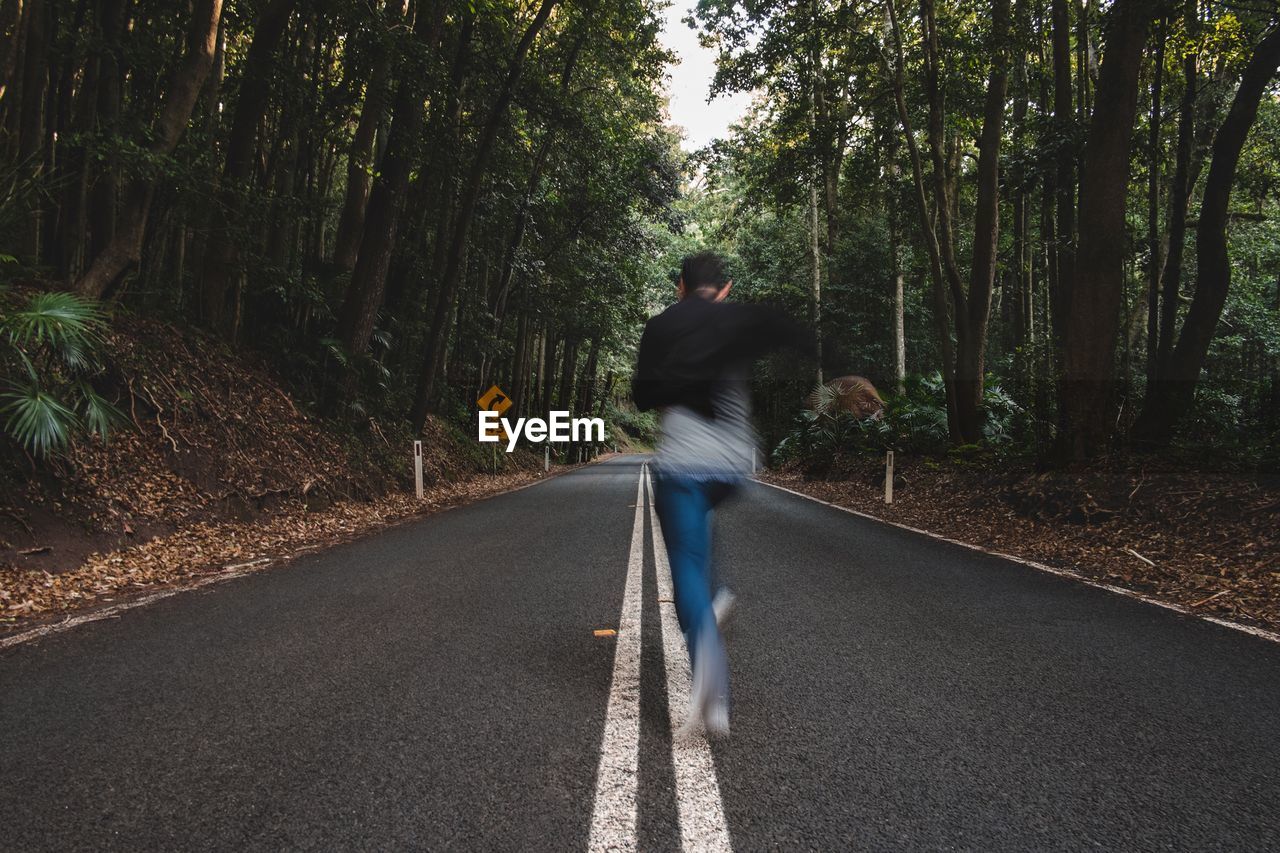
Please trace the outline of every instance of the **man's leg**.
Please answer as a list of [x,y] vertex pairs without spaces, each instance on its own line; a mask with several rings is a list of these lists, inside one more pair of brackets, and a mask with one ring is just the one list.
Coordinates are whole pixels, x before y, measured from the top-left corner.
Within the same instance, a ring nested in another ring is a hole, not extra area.
[[720,504],[734,495],[738,488],[737,484],[726,482],[711,482],[706,484],[706,493],[709,498],[711,510],[709,515],[710,525],[709,563],[710,563],[709,577],[712,594],[712,606],[717,627],[723,636],[726,628],[736,609],[736,596],[724,582],[720,572],[720,561],[715,559],[714,515]]
[[668,551],[678,620],[685,634],[694,674],[694,693],[691,714],[700,716],[709,701],[727,700],[728,680],[727,660],[712,608],[711,583],[710,520],[712,497],[706,485],[692,479],[660,476],[655,483],[656,508]]

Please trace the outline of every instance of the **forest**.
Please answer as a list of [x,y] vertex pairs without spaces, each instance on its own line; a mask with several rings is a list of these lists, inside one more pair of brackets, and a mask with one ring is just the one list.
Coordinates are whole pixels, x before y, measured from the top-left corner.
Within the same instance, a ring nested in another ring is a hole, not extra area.
[[[4,131],[3,271],[8,282],[36,287],[35,296],[9,294],[6,425],[11,436],[36,452],[61,447],[78,428],[106,428],[123,407],[93,380],[97,364],[61,355],[80,352],[111,315],[156,316],[268,355],[302,401],[331,418],[402,424],[417,433],[431,411],[467,417],[478,389],[498,380],[526,407],[595,408],[594,396],[625,387],[626,348],[645,313],[681,179],[676,139],[663,125],[660,83],[666,56],[656,43],[657,23],[647,3],[558,4],[413,2],[86,2],[5,0],[0,110]],[[79,332],[66,346],[47,328],[70,320]]]
[[[702,154],[705,178],[696,201],[708,233],[732,247],[744,279],[820,319],[826,373],[856,373],[899,395],[873,430],[852,430],[855,443],[903,448],[996,445],[1055,465],[1130,450],[1184,450],[1202,462],[1275,468],[1280,390],[1280,259],[1276,247],[1276,158],[1280,112],[1273,85],[1280,49],[1275,6],[1221,3],[953,2],[698,4],[696,21],[720,47],[719,88],[760,91],[754,111],[732,137]],[[827,444],[850,441],[849,430],[820,430]]]
[[[727,254],[741,299],[776,301],[820,330],[820,367],[775,360],[758,371],[762,429],[776,455],[851,446],[932,453],[979,445],[1053,465],[1152,448],[1250,470],[1280,464],[1280,105],[1273,83],[1280,57],[1277,8],[1265,2],[1039,0],[699,1],[685,20],[718,54],[717,92],[752,92],[753,109],[725,138],[689,155],[665,115],[667,53],[658,38],[664,5],[646,0],[230,0],[3,0],[0,4],[0,260],[4,431],[12,447],[38,459],[126,427],[136,401],[96,345],[123,318],[151,318],[267,360],[309,412],[356,428],[419,434],[430,415],[465,425],[478,393],[498,382],[525,414],[556,408],[603,415],[639,435],[652,426],[626,404],[635,343],[645,318],[669,301],[681,254],[702,247]],[[844,423],[802,412],[817,379],[865,375],[887,399],[884,419]]]

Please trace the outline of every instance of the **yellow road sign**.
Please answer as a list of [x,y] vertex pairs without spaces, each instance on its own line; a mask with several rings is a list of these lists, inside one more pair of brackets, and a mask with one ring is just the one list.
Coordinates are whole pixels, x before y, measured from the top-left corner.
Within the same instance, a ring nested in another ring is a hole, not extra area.
[[497,412],[501,416],[512,404],[511,399],[495,384],[476,401],[481,409]]

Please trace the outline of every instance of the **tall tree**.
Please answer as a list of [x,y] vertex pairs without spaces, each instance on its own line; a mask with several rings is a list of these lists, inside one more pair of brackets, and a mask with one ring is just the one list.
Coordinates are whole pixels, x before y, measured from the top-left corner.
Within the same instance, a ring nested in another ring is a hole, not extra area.
[[[1168,372],[1175,339],[1189,203],[1198,170],[1194,162],[1199,76],[1196,50],[1190,46],[1183,51],[1184,87],[1179,109],[1179,122],[1174,175],[1169,209],[1168,248],[1162,276],[1162,300],[1156,349],[1155,379]],[[1184,27],[1189,38],[1194,38],[1199,29],[1197,0],[1187,0],[1184,9]]]
[[999,222],[1000,149],[1004,128],[1005,101],[1010,61],[1010,5],[1008,0],[992,0],[991,61],[979,147],[973,253],[968,294],[956,306],[957,352],[957,422],[962,440],[975,444],[983,439],[981,411],[988,325],[996,269]]
[[[222,10],[222,0],[197,0],[188,28],[186,52],[170,78],[163,104],[152,130],[152,142],[145,147],[152,156],[164,158],[172,154],[185,130],[204,81],[213,63],[218,28]],[[100,299],[140,257],[156,183],[155,177],[140,175],[132,179],[127,189],[115,232],[111,240],[94,259],[89,268],[76,283],[75,288],[80,295]]]
[[1165,50],[1167,41],[1168,17],[1161,20],[1153,63],[1153,76],[1151,106],[1148,133],[1148,258],[1147,383],[1152,385],[1156,381],[1158,360],[1160,285],[1163,263],[1162,238],[1160,232],[1160,170],[1161,158],[1162,92]]
[[891,79],[898,118],[910,157],[920,233],[925,244],[929,265],[935,324],[938,335],[942,365],[942,375],[946,396],[949,432],[954,437],[959,435],[956,413],[955,385],[953,380],[955,359],[951,333],[950,313],[948,301],[948,274],[944,266],[941,240],[928,202],[923,157],[918,144],[906,99],[905,68],[906,63],[901,27],[899,23],[895,0],[886,0],[887,15],[894,54],[892,59],[885,58],[886,65],[892,68]]
[[254,35],[246,58],[227,146],[221,181],[219,203],[215,208],[207,246],[202,285],[202,301],[205,324],[226,336],[233,336],[238,319],[238,287],[234,282],[239,279],[244,236],[238,227],[248,190],[247,182],[251,174],[259,128],[268,105],[273,56],[296,4],[296,0],[270,0],[255,22]]
[[[364,231],[356,261],[339,313],[338,335],[347,352],[359,356],[367,351],[381,304],[404,201],[408,188],[423,125],[426,97],[421,73],[414,73],[411,65],[402,69],[393,110],[387,145],[365,214]],[[429,55],[436,49],[442,34],[446,4],[443,0],[426,0],[417,11],[413,31],[417,49]]]
[[1253,51],[1226,117],[1216,133],[1196,232],[1197,278],[1194,295],[1166,372],[1155,382],[1135,432],[1140,440],[1167,444],[1180,417],[1191,407],[1197,383],[1226,300],[1231,280],[1231,266],[1228,253],[1227,228],[1230,199],[1241,151],[1258,114],[1259,105],[1280,64],[1280,25],[1267,32]]
[[354,269],[363,232],[365,215],[374,171],[374,142],[385,108],[386,92],[390,84],[390,75],[394,54],[394,37],[388,30],[402,18],[406,9],[405,0],[386,0],[385,20],[375,17],[379,29],[376,55],[369,73],[359,117],[347,158],[347,184],[335,238],[333,256],[335,265],[348,273]]
[[1109,439],[1116,339],[1124,290],[1124,262],[1131,142],[1137,109],[1139,79],[1143,51],[1157,4],[1154,0],[1116,0],[1109,13],[1104,52],[1080,173],[1079,242],[1064,339],[1064,375],[1060,392],[1065,421],[1060,437],[1060,451],[1066,458],[1083,459],[1104,452]]

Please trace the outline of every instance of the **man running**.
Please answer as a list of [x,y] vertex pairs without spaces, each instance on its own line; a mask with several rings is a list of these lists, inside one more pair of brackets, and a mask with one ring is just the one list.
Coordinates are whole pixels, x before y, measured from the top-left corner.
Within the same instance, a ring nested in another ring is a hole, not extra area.
[[733,593],[716,585],[711,558],[711,512],[752,473],[757,439],[750,421],[749,377],[752,361],[770,350],[788,345],[813,352],[813,334],[765,306],[725,303],[732,285],[720,256],[704,251],[684,259],[677,287],[678,302],[647,322],[641,341],[632,397],[640,410],[660,409],[660,440],[654,463],[656,509],[667,548],[679,623],[687,643],[693,675],[689,715],[679,734],[685,735],[702,723],[710,736],[727,736],[729,728],[728,665],[720,628],[733,605]]

